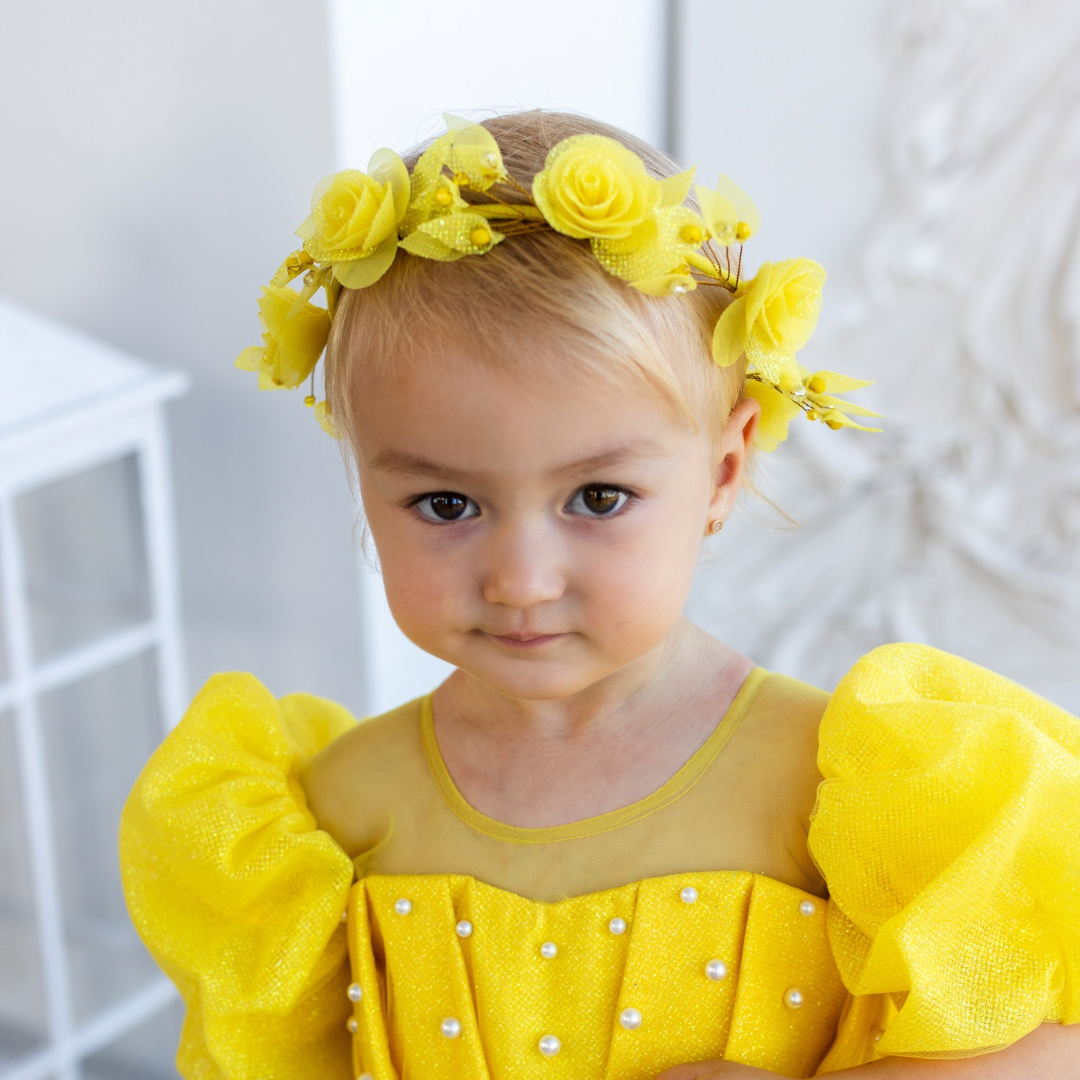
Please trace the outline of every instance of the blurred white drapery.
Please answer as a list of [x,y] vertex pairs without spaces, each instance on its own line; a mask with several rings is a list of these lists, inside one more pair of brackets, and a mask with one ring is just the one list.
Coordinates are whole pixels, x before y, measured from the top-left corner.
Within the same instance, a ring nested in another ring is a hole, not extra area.
[[768,492],[803,524],[794,532],[745,523],[718,542],[716,560],[703,564],[690,614],[749,651],[762,663],[829,688],[857,655],[886,640],[919,640],[962,654],[1022,682],[1074,711],[1080,710],[1080,683],[1074,670],[1080,640],[1080,7],[1051,0],[898,0],[887,11],[880,38],[886,77],[879,143],[885,195],[858,255],[860,295],[837,298],[853,313],[845,327],[817,345],[816,364],[878,380],[879,385],[856,396],[886,413],[883,435],[866,436],[799,426],[768,467]]

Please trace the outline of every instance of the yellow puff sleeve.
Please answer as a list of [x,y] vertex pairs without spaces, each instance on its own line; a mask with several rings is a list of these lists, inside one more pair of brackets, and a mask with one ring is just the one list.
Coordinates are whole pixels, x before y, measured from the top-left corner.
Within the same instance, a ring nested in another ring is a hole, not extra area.
[[[842,679],[820,723],[818,766],[823,778],[810,822],[808,846],[830,890],[826,929],[841,977],[850,995],[886,995],[887,1009],[849,998],[851,1022],[861,1015],[879,1024],[874,1056],[965,1057],[1006,1047],[1046,1021],[1080,1023],[1080,720],[1016,684],[966,661],[921,645],[890,645],[869,653]],[[838,1039],[858,1040],[842,1023]]]
[[154,958],[177,986],[188,1008],[176,1062],[182,1076],[202,1080],[349,1080],[352,1075],[350,1038],[345,1026],[350,1011],[347,945],[342,917],[353,878],[352,861],[328,834],[317,829],[295,774],[312,755],[355,723],[340,706],[302,694],[277,700],[253,676],[232,674],[213,677],[144,768],[122,811],[119,840],[123,884],[132,920]]

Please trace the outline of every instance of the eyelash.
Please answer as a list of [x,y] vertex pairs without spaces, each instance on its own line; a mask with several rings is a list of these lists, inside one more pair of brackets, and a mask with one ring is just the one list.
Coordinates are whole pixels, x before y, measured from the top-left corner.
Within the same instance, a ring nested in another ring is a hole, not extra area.
[[[576,491],[567,504],[568,507],[588,490],[614,492],[623,497],[615,509],[601,514],[586,513],[579,515],[599,520],[621,516],[630,504],[638,498],[634,493],[618,485],[593,483],[584,485]],[[436,515],[430,516],[421,509],[421,505],[441,496],[464,500],[466,504],[476,505],[473,500],[452,491],[438,491],[418,496],[407,504],[410,508],[415,509],[419,516],[427,523],[438,526],[455,524],[459,522],[473,519],[480,514],[474,513],[456,518],[440,518]]]

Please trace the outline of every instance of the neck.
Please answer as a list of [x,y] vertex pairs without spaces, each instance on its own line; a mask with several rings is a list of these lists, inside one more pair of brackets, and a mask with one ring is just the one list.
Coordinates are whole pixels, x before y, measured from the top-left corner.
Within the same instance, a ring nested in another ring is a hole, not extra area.
[[432,700],[435,733],[443,760],[459,791],[474,808],[506,823],[532,827],[560,824],[628,805],[659,787],[707,740],[752,668],[751,662],[686,621],[676,627],[659,649],[573,697],[541,701],[507,697],[459,670],[437,689]]

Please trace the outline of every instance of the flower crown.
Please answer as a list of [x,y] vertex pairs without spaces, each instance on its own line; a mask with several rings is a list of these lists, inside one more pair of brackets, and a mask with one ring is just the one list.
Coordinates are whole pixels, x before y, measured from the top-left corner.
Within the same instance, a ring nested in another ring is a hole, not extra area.
[[[744,352],[747,358],[746,392],[762,404],[756,444],[769,451],[786,438],[789,421],[799,413],[832,427],[873,431],[850,418],[880,415],[836,396],[870,384],[830,371],[808,372],[795,358],[816,327],[825,273],[819,263],[803,258],[763,264],[752,278],[741,277],[742,245],[759,229],[759,214],[752,200],[723,174],[715,190],[694,185],[701,212],[685,206],[695,169],[662,179],[651,177],[638,155],[610,137],[594,134],[574,135],[554,145],[528,191],[507,173],[496,139],[480,125],[447,114],[447,130],[419,157],[411,174],[398,154],[382,148],[371,157],[367,173],[348,169],[323,180],[313,192],[311,214],[296,230],[304,245],[285,260],[258,302],[264,345],[246,348],[235,361],[238,368],[259,372],[259,389],[296,388],[310,377],[313,390],[304,398],[328,433],[338,437],[327,400],[316,403],[313,372],[325,348],[341,288],[361,289],[378,282],[400,252],[443,262],[483,253],[512,236],[549,229],[588,243],[604,270],[649,295],[676,296],[702,286],[720,286],[735,294],[714,328],[711,354],[719,366],[731,366]],[[309,302],[320,288],[325,292],[326,308]],[[722,261],[705,244],[711,239],[724,249]],[[289,285],[302,276],[300,291]]]

